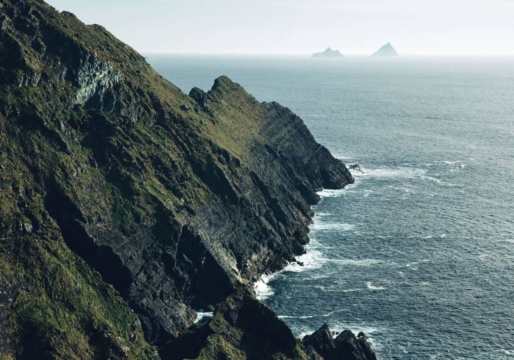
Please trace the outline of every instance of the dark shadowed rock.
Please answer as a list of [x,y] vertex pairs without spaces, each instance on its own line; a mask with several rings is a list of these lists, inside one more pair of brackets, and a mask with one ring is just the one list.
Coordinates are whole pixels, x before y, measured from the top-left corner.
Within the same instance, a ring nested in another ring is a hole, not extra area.
[[311,335],[305,336],[303,339],[303,343],[306,349],[312,348],[314,350],[322,357],[326,360],[376,360],[376,356],[365,336],[363,332],[359,333],[359,339],[349,330],[342,331],[335,339],[332,338],[332,334],[328,326],[325,323],[321,328]]
[[195,87],[190,91],[189,96],[191,97],[203,108],[207,99],[207,94],[202,90],[196,87]]
[[[275,358],[296,359],[305,359],[304,351],[293,335],[291,331],[283,321],[279,319],[275,313],[260,301],[256,300],[252,292],[243,287],[238,287],[233,294],[217,306],[213,318],[206,324],[200,327],[192,327],[161,349],[160,353],[162,360],[181,360],[185,358],[198,359],[225,359],[229,357],[240,359],[271,359]],[[312,359],[320,359],[313,355]]]
[[331,356],[331,355],[335,349],[335,344],[334,344],[331,332],[327,324],[324,324],[322,327],[312,334],[308,335],[303,338],[303,344],[306,346],[311,346],[319,354],[324,357]]

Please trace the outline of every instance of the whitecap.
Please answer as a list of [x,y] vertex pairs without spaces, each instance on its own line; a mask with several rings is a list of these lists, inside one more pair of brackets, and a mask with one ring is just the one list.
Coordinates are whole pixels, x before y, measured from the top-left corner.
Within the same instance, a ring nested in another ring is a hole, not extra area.
[[422,176],[421,178],[425,180],[433,181],[439,185],[451,187],[456,187],[457,185],[455,184],[444,182],[436,178],[428,176]]
[[364,259],[360,260],[348,259],[332,259],[334,260],[330,260],[330,262],[345,266],[359,266],[366,267],[383,263],[379,260],[373,259]]
[[325,212],[316,212],[314,215],[314,219],[322,218],[323,217],[332,215],[331,213]]
[[354,229],[355,225],[343,223],[330,223],[316,222],[316,221],[311,225],[310,229],[313,231],[320,230],[333,230],[346,231],[350,231]]
[[339,197],[345,193],[345,189],[332,190],[328,189],[325,189],[316,193],[322,198],[334,198]]
[[345,309],[334,310],[334,311],[325,314],[313,315],[304,315],[300,316],[282,315],[278,315],[278,317],[282,319],[287,318],[304,319],[308,319],[318,317],[328,317],[336,313],[348,311],[349,310],[345,308]]
[[375,286],[371,283],[373,282],[367,282],[366,284],[368,289],[371,290],[376,291],[381,290],[385,290],[385,288],[380,286]]
[[293,316],[283,315],[279,315],[277,316],[281,319],[293,318],[294,319],[308,319],[316,317],[317,316]]
[[448,235],[444,233],[444,234],[441,235],[440,238],[444,238]]
[[423,176],[426,172],[426,170],[417,168],[402,167],[394,168],[383,168],[369,169],[361,166],[363,173],[355,172],[353,174],[355,178],[362,178],[366,177],[381,178],[417,178]]
[[373,194],[373,190],[364,190],[364,197],[367,197],[371,194]]
[[334,157],[334,158],[338,160],[350,160],[354,159],[354,157],[347,155],[340,154],[336,154],[332,156]]
[[439,179],[428,176],[423,176],[422,179],[424,179],[432,181],[437,183],[438,184],[442,184],[444,183],[440,180]]
[[364,289],[360,289],[356,288],[357,289],[345,289],[340,291],[346,293],[355,292],[364,291]]

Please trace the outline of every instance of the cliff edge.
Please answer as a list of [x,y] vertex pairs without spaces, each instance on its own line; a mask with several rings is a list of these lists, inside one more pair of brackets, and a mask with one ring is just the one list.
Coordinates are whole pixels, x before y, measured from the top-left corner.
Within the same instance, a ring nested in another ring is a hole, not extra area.
[[[98,25],[86,26],[70,13],[59,13],[41,0],[1,0],[0,13],[0,355],[9,359],[129,359],[158,358],[157,347],[168,349],[195,322],[197,309],[221,308],[228,303],[248,310],[245,319],[256,317],[234,327],[233,335],[264,314],[276,316],[245,289],[264,273],[275,271],[304,251],[311,215],[310,206],[320,201],[316,193],[323,188],[337,189],[354,181],[346,166],[316,142],[301,119],[278,103],[259,103],[240,86],[222,75],[208,92],[194,88],[188,96],[153,70],[143,57]],[[293,350],[276,348],[273,353],[288,358],[304,358],[302,345],[293,339]],[[242,342],[233,341],[231,346],[242,354],[242,358],[260,358],[240,350]],[[277,325],[289,340],[290,331],[277,317]]]

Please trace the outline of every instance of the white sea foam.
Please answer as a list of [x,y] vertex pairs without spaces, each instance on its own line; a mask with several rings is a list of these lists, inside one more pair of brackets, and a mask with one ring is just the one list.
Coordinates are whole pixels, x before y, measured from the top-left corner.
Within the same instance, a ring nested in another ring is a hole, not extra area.
[[260,301],[267,299],[273,295],[274,295],[274,291],[272,287],[268,285],[269,281],[270,281],[278,274],[276,273],[269,275],[264,274],[261,277],[254,285],[254,289],[256,294],[257,299],[262,300]]
[[347,155],[340,154],[336,154],[332,156],[335,156],[333,157],[339,160],[353,160],[354,158],[354,157]]
[[200,321],[205,318],[211,318],[213,316],[213,312],[208,312],[198,311],[197,313],[197,317],[195,321],[195,323],[196,323]]
[[307,253],[298,257],[297,256],[297,261],[304,265],[300,265],[297,263],[292,263],[287,266],[283,271],[298,272],[303,272],[315,269],[321,268],[328,260],[320,251],[313,248],[306,247]]
[[440,235],[440,238],[444,238],[448,235],[447,234],[444,234]]
[[355,178],[363,178],[367,177],[380,178],[418,178],[422,176],[426,173],[426,170],[417,168],[402,167],[394,168],[385,168],[369,169],[361,166],[363,173],[357,172],[352,173]]
[[299,319],[308,319],[316,317],[316,316],[313,315],[309,316],[294,316],[282,315],[278,315],[279,318],[284,319],[290,318]]
[[436,178],[428,176],[422,176],[422,179],[424,179],[432,181],[437,183],[438,184],[442,184],[444,183],[440,180]]
[[432,181],[438,184],[439,185],[451,187],[455,187],[459,185],[457,185],[452,183],[443,182],[442,180],[432,177],[428,176],[422,176],[421,179]]
[[369,195],[373,193],[373,190],[364,190],[364,197],[368,197]]
[[356,225],[341,223],[329,223],[317,222],[315,221],[310,228],[312,231],[321,230],[330,230],[349,231],[354,230],[355,226]]
[[372,259],[364,259],[360,260],[348,259],[334,259],[329,261],[332,263],[336,263],[343,266],[357,266],[366,267],[378,264],[382,263],[381,262],[380,260]]
[[314,216],[314,218],[315,220],[320,218],[324,218],[323,217],[332,215],[331,213],[325,212],[316,212]]
[[333,198],[342,196],[345,193],[346,189],[333,190],[325,189],[317,193],[321,198]]
[[375,286],[371,283],[373,282],[367,282],[366,284],[368,289],[374,291],[385,290],[385,288],[380,286]]
[[358,289],[345,289],[340,291],[346,293],[355,292],[364,291],[364,289],[360,289],[356,288]]
[[335,310],[331,312],[325,314],[313,315],[294,316],[288,315],[279,315],[278,317],[283,319],[286,318],[306,319],[318,317],[328,317],[336,313],[349,311],[345,308],[343,309]]

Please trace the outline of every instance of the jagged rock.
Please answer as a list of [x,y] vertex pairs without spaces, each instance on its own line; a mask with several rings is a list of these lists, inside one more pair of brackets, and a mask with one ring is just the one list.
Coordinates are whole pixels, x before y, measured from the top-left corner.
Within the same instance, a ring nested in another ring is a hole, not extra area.
[[322,327],[312,334],[308,335],[303,338],[303,344],[306,346],[310,346],[320,355],[324,357],[330,357],[335,349],[335,345],[329,328],[327,324],[324,324]]
[[[295,359],[305,359],[304,351],[294,337],[291,331],[283,321],[279,319],[275,313],[264,304],[256,299],[253,293],[244,287],[238,287],[233,294],[217,306],[213,318],[206,324],[200,327],[193,327],[169,343],[159,351],[163,360],[200,359],[223,359],[230,357],[241,359],[270,359],[274,358]],[[320,359],[313,355],[312,359]]]
[[314,333],[303,338],[303,343],[306,348],[313,348],[324,360],[377,360],[376,356],[364,333],[360,332],[358,338],[349,330],[342,331],[334,340],[328,325],[325,324]]
[[192,97],[203,109],[207,100],[207,94],[202,90],[196,87],[195,87],[190,91],[189,96]]

